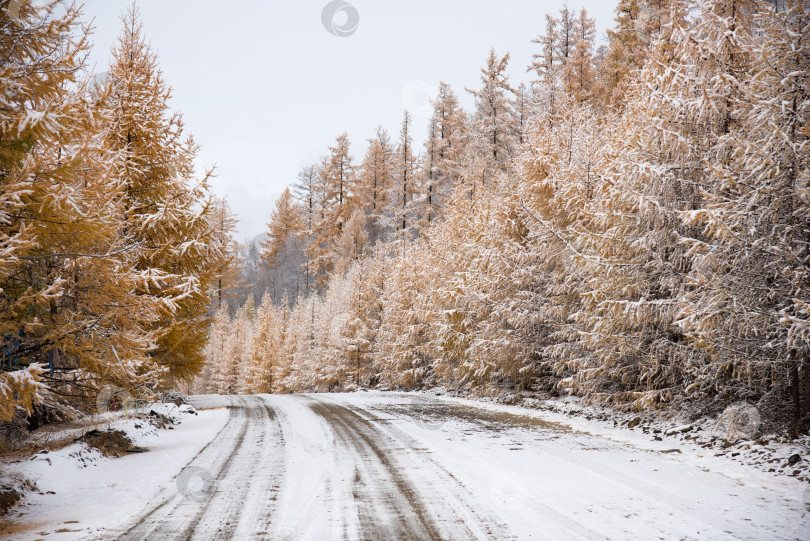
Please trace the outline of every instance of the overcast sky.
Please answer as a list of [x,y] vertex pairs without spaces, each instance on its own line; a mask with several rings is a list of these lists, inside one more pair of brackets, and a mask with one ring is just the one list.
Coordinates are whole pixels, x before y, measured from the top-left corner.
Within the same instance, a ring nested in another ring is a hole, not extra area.
[[[227,198],[240,220],[239,240],[262,234],[276,196],[294,181],[299,168],[315,162],[342,131],[349,132],[355,163],[360,161],[377,125],[383,125],[395,139],[406,104],[414,114],[415,142],[423,141],[429,112],[428,94],[441,80],[451,84],[467,109],[473,103],[463,88],[478,88],[480,71],[491,46],[500,55],[511,52],[510,77],[515,85],[528,79],[525,69],[537,47],[529,42],[544,30],[544,14],[558,12],[564,2],[525,0],[472,1],[468,0],[351,0],[338,4],[324,0],[139,0],[146,34],[157,54],[166,78],[174,90],[173,107],[182,112],[187,126],[201,146],[201,166],[217,165],[216,193]],[[94,19],[94,48],[91,60],[97,72],[106,71],[110,50],[121,27],[119,16],[132,0],[84,0],[86,20]],[[613,25],[616,0],[583,0],[569,3],[571,9],[585,8],[597,20],[598,39],[605,40],[605,30]]]

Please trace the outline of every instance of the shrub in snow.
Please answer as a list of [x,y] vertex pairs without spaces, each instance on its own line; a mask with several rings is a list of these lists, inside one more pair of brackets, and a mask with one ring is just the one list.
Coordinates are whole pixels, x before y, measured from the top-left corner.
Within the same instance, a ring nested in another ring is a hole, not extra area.
[[179,406],[179,412],[197,415],[196,409],[192,407],[193,406],[186,404],[184,404]]
[[13,447],[22,442],[28,437],[28,426],[27,417],[23,409],[18,407],[15,412],[14,418],[10,421],[0,423],[0,450],[7,445]]
[[160,401],[164,403],[171,403],[180,406],[188,403],[186,397],[180,393],[175,391],[169,391],[163,394]]

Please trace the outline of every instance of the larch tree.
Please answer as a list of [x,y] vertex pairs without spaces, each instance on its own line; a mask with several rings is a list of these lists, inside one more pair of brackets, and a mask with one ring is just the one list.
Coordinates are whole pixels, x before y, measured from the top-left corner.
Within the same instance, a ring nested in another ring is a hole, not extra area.
[[662,29],[669,19],[670,0],[620,0],[616,8],[615,28],[607,30],[609,45],[605,55],[604,67],[599,73],[598,86],[602,101],[615,109],[622,109],[626,103],[631,84],[648,59],[650,49],[657,39]]
[[272,392],[273,376],[276,363],[276,357],[281,345],[276,338],[278,332],[283,331],[285,322],[280,320],[272,298],[269,294],[265,294],[256,313],[254,329],[249,346],[250,352],[246,364],[246,384],[247,390],[250,394],[267,393]]
[[581,310],[581,297],[588,274],[579,268],[579,259],[586,257],[587,248],[576,233],[587,219],[587,209],[597,181],[596,161],[600,154],[605,136],[599,118],[588,103],[583,103],[568,94],[560,93],[554,101],[538,101],[527,131],[525,149],[517,164],[518,179],[516,188],[505,191],[513,201],[502,213],[513,207],[515,212],[508,214],[504,233],[514,257],[512,282],[500,286],[515,291],[513,310],[522,310],[524,314],[516,318],[507,311],[501,317],[507,316],[505,323],[514,325],[525,346],[532,342],[541,359],[534,358],[524,350],[522,372],[530,371],[542,381],[543,390],[554,392],[570,389],[570,377],[577,375],[576,363],[591,359],[581,346],[581,338],[570,320]]
[[59,138],[65,127],[59,117],[66,117],[72,105],[66,85],[74,80],[87,47],[86,37],[74,42],[72,35],[78,26],[78,10],[72,9],[61,19],[53,15],[57,2],[53,1],[42,8],[23,3],[16,18],[6,9],[0,10],[0,49],[2,56],[0,63],[0,230],[0,334],[3,338],[3,354],[0,366],[0,420],[7,421],[13,419],[17,406],[29,413],[41,397],[43,368],[27,355],[22,356],[23,363],[14,363],[7,350],[26,338],[25,324],[32,320],[31,311],[38,306],[43,311],[62,294],[62,281],[58,276],[45,274],[42,284],[26,278],[34,256],[41,250],[34,211],[48,194],[58,188],[58,169],[52,159],[53,151],[59,147]]
[[275,392],[309,392],[314,390],[313,381],[315,377],[314,363],[315,341],[315,313],[319,302],[317,297],[313,295],[299,301],[291,311],[286,321],[283,355],[276,366],[274,372],[274,386]]
[[458,373],[462,381],[475,385],[493,382],[502,382],[523,389],[531,388],[537,371],[535,365],[540,357],[541,336],[543,311],[538,308],[536,283],[542,279],[526,272],[532,265],[525,218],[515,206],[509,194],[517,190],[516,183],[506,177],[499,177],[494,180],[485,210],[478,213],[467,223],[472,227],[465,248],[467,262],[463,281],[459,281],[457,286],[463,294],[467,346]]
[[368,250],[369,238],[367,227],[367,218],[362,210],[357,209],[352,215],[338,238],[336,239],[333,249],[333,268],[336,273],[343,274],[348,271],[352,263],[364,257]]
[[681,214],[685,224],[698,230],[682,239],[695,258],[689,275],[690,287],[681,298],[681,327],[710,360],[696,376],[691,391],[701,395],[722,395],[751,400],[761,400],[762,407],[777,409],[789,395],[796,421],[810,413],[810,342],[807,328],[809,299],[804,284],[808,284],[808,221],[807,174],[810,158],[807,90],[810,66],[808,62],[810,10],[800,2],[788,3],[781,12],[754,1],[700,2],[701,15],[691,47],[684,47],[683,53],[702,60],[694,78],[699,86],[694,106],[705,135],[695,143],[705,150],[701,206]]
[[142,36],[142,25],[138,11],[133,6],[123,18],[124,29],[115,48],[102,103],[108,110],[108,144],[115,153],[114,173],[125,185],[125,210],[122,234],[139,248],[131,253],[132,263],[150,282],[139,291],[142,295],[157,299],[163,308],[161,318],[152,328],[158,338],[151,357],[167,370],[165,382],[192,377],[202,367],[208,320],[206,316],[209,300],[209,289],[228,256],[217,243],[209,218],[212,207],[208,184],[209,172],[200,180],[194,180],[194,164],[197,148],[192,138],[185,136],[181,116],[169,110],[171,91],[164,80],[155,54]]
[[600,73],[599,82],[603,101],[611,106],[622,108],[625,102],[629,83],[633,74],[642,68],[648,53],[648,44],[644,42],[644,36],[640,29],[643,22],[645,0],[620,0],[616,8],[615,28],[607,30],[609,45],[605,60],[604,70]]
[[[597,167],[599,182],[595,184],[590,219],[579,231],[578,245],[587,256],[575,259],[588,276],[580,312],[573,317],[580,329],[581,344],[590,355],[582,355],[573,365],[578,374],[568,382],[594,399],[626,404],[639,409],[669,404],[712,369],[711,355],[686,337],[678,322],[681,297],[692,287],[688,275],[694,264],[692,241],[706,241],[700,229],[683,222],[682,217],[703,208],[708,154],[718,141],[716,127],[722,123],[725,97],[708,92],[706,87],[726,76],[724,66],[710,61],[695,62],[717,36],[716,27],[696,25],[687,2],[674,3],[673,18],[666,37],[657,41],[648,62],[633,90],[617,132],[606,138],[609,142]],[[722,93],[733,92],[733,85],[722,85]]]
[[519,152],[522,146],[526,141],[526,133],[531,115],[532,105],[534,98],[532,90],[525,85],[525,83],[521,83],[516,90],[514,99],[510,110],[511,118],[511,127],[516,148]]
[[487,178],[496,171],[505,170],[508,166],[514,144],[514,133],[511,127],[510,108],[511,97],[515,90],[510,86],[508,77],[505,72],[510,58],[508,53],[500,59],[492,48],[488,56],[485,67],[481,69],[482,87],[478,90],[467,90],[475,97],[475,113],[472,121],[474,142],[472,148],[478,158],[484,161],[481,170],[481,182],[486,183]]
[[313,323],[314,339],[310,362],[315,368],[313,384],[322,391],[331,392],[347,381],[351,372],[348,353],[348,345],[344,339],[346,324],[350,321],[354,297],[352,289],[353,283],[350,277],[335,272],[330,279],[330,285],[320,303],[313,307]]
[[268,266],[273,267],[278,263],[278,258],[288,237],[299,234],[303,231],[304,223],[302,209],[295,201],[288,187],[277,200],[270,216],[270,220],[267,225],[267,237],[261,244],[262,250],[261,254]]
[[[3,52],[0,68],[0,229],[0,336],[3,340],[0,380],[0,418],[9,420],[18,406],[30,413],[33,402],[43,397],[43,365],[50,362],[51,372],[46,379],[48,388],[56,394],[92,398],[104,384],[127,385],[134,390],[157,383],[161,374],[148,357],[154,335],[146,328],[158,318],[158,305],[132,294],[148,280],[126,263],[135,245],[119,235],[124,187],[112,171],[111,162],[116,154],[107,147],[104,126],[105,112],[98,107],[85,82],[77,79],[87,48],[87,30],[78,24],[79,10],[54,1],[39,5],[23,3],[15,17],[6,9],[0,10],[0,47]],[[66,383],[54,372],[56,355],[75,369],[75,377]]]
[[235,359],[230,354],[228,342],[231,336],[231,318],[226,307],[222,306],[216,313],[211,325],[207,347],[208,353],[208,361],[211,365],[210,374],[211,381],[210,388],[214,393],[227,394],[236,386],[236,378]]
[[394,175],[389,196],[389,219],[397,232],[397,238],[406,239],[408,235],[408,228],[414,224],[410,222],[413,217],[412,202],[417,191],[417,167],[416,158],[413,151],[412,130],[412,119],[410,113],[406,109],[402,120],[399,139],[396,150],[396,157],[394,161]]
[[[242,382],[271,371],[273,392],[330,391],[363,385],[410,389],[441,384],[479,394],[526,390],[582,396],[584,400],[637,410],[688,406],[703,416],[742,400],[756,404],[766,418],[784,419],[790,414],[795,427],[806,427],[810,405],[810,312],[808,263],[810,183],[808,148],[808,32],[810,15],[805,1],[778,2],[778,10],[759,0],[620,0],[609,47],[594,52],[593,20],[565,9],[548,20],[531,68],[538,73],[531,85],[513,91],[506,76],[507,60],[491,52],[469,118],[448,86],[441,83],[421,160],[415,158],[408,115],[396,148],[381,130],[372,138],[355,182],[345,134],[316,168],[306,169],[300,197],[322,288],[296,301],[284,316],[268,301],[260,307]],[[226,359],[244,359],[244,346],[233,343],[238,325],[230,324]],[[389,230],[416,234],[388,236],[376,220],[384,210]]]
[[566,3],[563,7],[559,12],[561,16],[557,20],[557,30],[555,34],[556,38],[553,49],[553,55],[557,64],[560,68],[559,76],[562,79],[564,88],[570,88],[573,86],[572,82],[573,72],[568,68],[568,64],[574,52],[574,48],[576,41],[576,14],[568,8]]
[[420,309],[428,287],[422,265],[421,251],[410,245],[411,255],[397,259],[389,270],[384,286],[382,301],[384,309],[379,326],[377,346],[374,356],[374,368],[375,378],[394,387],[412,389],[421,383],[430,370],[431,358],[427,333],[429,322],[424,318],[425,312]]
[[337,137],[335,145],[329,148],[329,154],[323,158],[320,170],[322,190],[321,213],[311,243],[313,254],[313,272],[317,277],[320,285],[325,285],[333,265],[333,245],[342,232],[345,225],[351,217],[355,208],[355,189],[356,179],[355,170],[350,153],[350,144],[347,133],[344,133]]
[[353,290],[356,294],[353,305],[353,310],[348,328],[349,332],[351,363],[354,369],[354,384],[373,385],[380,379],[374,372],[374,356],[378,343],[377,337],[382,320],[384,307],[382,303],[382,296],[388,267],[386,258],[379,252],[357,263],[357,271],[353,276],[354,281]]
[[433,114],[430,121],[428,138],[425,143],[425,156],[423,170],[426,212],[426,222],[432,223],[442,216],[443,211],[461,175],[464,162],[465,147],[467,143],[467,121],[466,114],[460,105],[458,99],[449,84],[440,82],[437,98],[433,101]]
[[540,52],[532,54],[532,62],[527,68],[527,72],[534,71],[537,76],[536,82],[542,82],[547,84],[556,79],[560,70],[560,63],[556,51],[557,43],[559,39],[558,32],[558,21],[552,16],[547,13],[545,33],[538,36],[531,42],[540,46]]
[[472,193],[472,199],[464,186],[458,186],[448,206],[445,221],[426,236],[424,245],[430,247],[418,258],[413,258],[419,265],[418,272],[420,276],[419,296],[413,300],[414,308],[412,317],[417,317],[422,327],[418,327],[421,344],[420,352],[431,360],[421,371],[435,373],[445,384],[477,386],[488,378],[488,370],[481,370],[482,365],[491,366],[490,359],[473,359],[470,355],[472,335],[480,315],[470,309],[470,298],[475,294],[470,282],[476,278],[470,270],[476,257],[483,231],[482,227],[487,211],[490,183],[487,189],[480,189]]
[[425,153],[422,162],[422,172],[424,176],[422,182],[425,191],[424,198],[425,214],[424,219],[427,225],[432,223],[439,214],[438,205],[436,194],[436,186],[438,178],[437,169],[436,165],[439,160],[439,143],[437,122],[435,118],[430,119],[428,131],[428,135],[425,145]]
[[267,225],[267,237],[261,244],[262,248],[261,255],[268,278],[266,284],[274,302],[278,303],[285,296],[295,299],[307,288],[307,254],[304,210],[294,198],[290,190],[286,189],[276,202]]
[[319,184],[321,179],[317,164],[304,167],[300,170],[297,177],[298,182],[293,185],[293,194],[301,206],[302,210],[304,240],[307,244],[304,251],[305,258],[304,267],[304,294],[308,295],[313,284],[313,271],[312,258],[314,245],[313,241],[314,235],[319,223],[319,207],[322,203],[321,195],[323,191]]
[[293,185],[293,194],[295,198],[299,203],[302,209],[302,217],[304,229],[311,235],[319,202],[318,197],[319,192],[318,187],[319,174],[317,165],[311,165],[303,168],[299,171],[297,178],[298,182]]
[[363,161],[358,170],[357,194],[358,206],[368,215],[368,225],[369,241],[372,245],[385,237],[388,231],[384,223],[384,214],[392,184],[395,164],[395,149],[385,129],[379,126],[374,137],[368,140],[369,145]]
[[209,224],[213,232],[212,239],[216,246],[217,251],[224,256],[220,260],[220,265],[216,270],[216,281],[213,293],[214,304],[216,309],[222,308],[223,304],[236,299],[244,286],[241,279],[242,265],[242,259],[240,255],[240,246],[234,239],[234,235],[238,221],[236,217],[230,208],[226,199],[219,199],[214,201],[211,212],[208,218]]
[[564,69],[564,79],[566,83],[565,91],[580,101],[589,100],[593,95],[595,84],[594,59],[595,21],[588,16],[587,11],[583,8],[574,22],[572,30],[572,45],[568,60]]
[[251,348],[254,342],[254,334],[257,315],[257,311],[252,295],[237,312],[232,321],[231,331],[227,341],[227,355],[232,360],[234,372],[233,377],[236,383],[232,390],[232,394],[247,394],[251,392],[251,387],[260,367],[253,365]]

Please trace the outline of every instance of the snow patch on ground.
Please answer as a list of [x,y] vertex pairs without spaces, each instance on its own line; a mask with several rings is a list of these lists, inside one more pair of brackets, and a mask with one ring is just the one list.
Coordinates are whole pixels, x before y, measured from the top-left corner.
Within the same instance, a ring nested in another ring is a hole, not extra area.
[[[113,420],[109,427],[124,430],[138,446],[148,447],[150,452],[112,460],[77,444],[9,466],[37,482],[40,492],[17,510],[16,523],[34,524],[36,528],[12,534],[14,539],[105,539],[167,498],[178,496],[176,475],[192,459],[215,477],[210,506],[203,501],[197,538],[211,538],[227,523],[236,539],[361,539],[370,531],[393,531],[416,510],[432,522],[442,539],[740,539],[807,540],[810,529],[810,494],[806,483],[786,473],[770,472],[744,458],[762,456],[761,447],[771,448],[780,461],[804,449],[801,442],[735,443],[723,450],[713,425],[639,419],[600,408],[586,407],[574,399],[533,403],[535,409],[426,393],[371,392],[247,397],[192,396],[189,401],[200,414],[182,413],[179,407],[166,404],[160,412],[183,421],[173,429],[160,430],[134,419]],[[164,519],[185,531],[188,511],[198,504],[186,498]],[[231,411],[239,412],[220,433]],[[225,409],[233,400],[241,409]]]
[[[16,507],[4,523],[0,521],[0,538],[7,535],[16,540],[38,539],[59,530],[58,541],[85,539],[100,529],[118,525],[148,506],[156,495],[174,482],[174,477],[217,432],[226,422],[229,412],[225,409],[202,411],[197,415],[181,412],[179,407],[172,404],[153,404],[150,409],[174,419],[177,424],[159,430],[143,418],[111,418],[105,427],[124,431],[137,447],[146,448],[148,452],[128,455],[117,459],[108,458],[80,443],[75,443],[54,451],[37,454],[27,460],[3,464],[3,476],[20,475],[36,483],[39,492],[29,493],[24,502]],[[33,529],[19,531],[20,523],[38,525]],[[81,429],[72,428],[71,435],[82,434]]]
[[[794,439],[773,434],[763,434],[754,439],[729,439],[724,423],[717,419],[706,417],[690,422],[684,419],[663,419],[655,416],[620,412],[604,407],[584,405],[578,397],[569,396],[561,399],[541,400],[531,398],[511,397],[516,406],[499,403],[497,398],[479,398],[468,400],[447,395],[442,388],[421,393],[441,399],[486,407],[493,406],[527,415],[537,412],[544,418],[565,423],[576,429],[608,438],[618,442],[630,443],[642,448],[660,452],[666,451],[715,456],[777,476],[793,477],[802,482],[810,483],[810,434]],[[791,465],[789,460],[797,455],[802,459]]]
[[[343,396],[339,399],[371,411],[379,410],[393,416],[387,423],[418,439],[455,478],[462,480],[478,500],[488,502],[520,540],[538,537],[538,516],[544,525],[542,538],[657,539],[663,531],[673,539],[810,539],[810,502],[806,483],[796,478],[764,471],[761,466],[731,457],[731,450],[753,445],[749,442],[739,442],[727,450],[726,456],[686,438],[690,431],[655,440],[649,426],[640,423],[632,430],[623,427],[628,421],[604,417],[610,410],[582,407],[577,400],[554,401],[542,410],[422,393],[390,393],[370,392]],[[473,408],[491,414],[491,421],[432,416],[435,401],[461,407],[460,413]],[[803,448],[801,442],[771,444],[780,461]],[[423,397],[428,400],[423,415],[415,421],[405,413],[415,407],[411,400]],[[402,399],[401,407],[392,407],[398,394]],[[506,427],[499,435],[497,425]],[[662,434],[667,423],[660,423]]]

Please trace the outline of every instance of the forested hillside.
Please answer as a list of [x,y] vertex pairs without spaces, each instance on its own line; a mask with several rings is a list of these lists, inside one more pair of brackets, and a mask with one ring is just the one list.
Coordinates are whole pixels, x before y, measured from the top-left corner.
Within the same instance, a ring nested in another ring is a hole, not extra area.
[[181,116],[170,109],[171,91],[146,40],[135,7],[122,18],[122,30],[105,78],[88,71],[89,33],[78,8],[58,0],[4,3],[0,13],[0,303],[0,422],[38,413],[40,418],[77,406],[95,404],[100,390],[107,388],[128,397],[150,397],[198,374],[205,359],[209,305],[234,255],[226,206],[211,197],[208,174],[195,175],[196,144],[184,129]]
[[[506,77],[509,53],[494,50],[485,58],[478,88],[456,89],[441,83],[426,136],[405,111],[399,134],[372,128],[366,149],[351,149],[346,134],[339,135],[320,161],[302,170],[296,184],[277,201],[261,251],[247,254],[243,272],[249,294],[221,302],[211,329],[205,366],[193,389],[200,392],[273,393],[340,390],[360,386],[412,389],[441,385],[481,394],[505,388],[548,396],[572,394],[593,402],[638,410],[681,407],[712,414],[739,400],[756,404],[767,419],[800,425],[810,417],[810,73],[810,8],[804,1],[712,0],[620,0],[607,46],[597,46],[594,21],[585,13],[563,9],[547,18],[524,82]],[[130,267],[133,280],[143,276],[145,253]],[[460,107],[459,92],[470,92],[475,104],[471,111]],[[23,238],[2,244],[10,250],[26,250]],[[132,302],[151,302],[152,296],[138,295]]]
[[715,413],[736,402],[755,404],[766,419],[806,430],[810,409],[810,7],[801,0],[620,0],[604,46],[588,13],[564,8],[546,17],[523,81],[509,80],[509,52],[493,49],[485,59],[476,88],[439,83],[428,126],[418,125],[406,110],[397,134],[369,126],[367,145],[357,150],[343,132],[317,162],[303,168],[268,217],[265,241],[241,248],[234,241],[235,217],[209,187],[213,171],[197,171],[197,145],[185,128],[134,6],[126,15],[103,78],[87,69],[90,32],[79,9],[59,0],[11,3],[0,9],[0,371],[0,420],[94,404],[102,388],[142,398],[176,387],[198,392],[251,393],[343,390],[358,387],[413,389],[443,386],[476,395],[523,391],[539,396],[576,395],[590,402],[637,410],[684,408],[696,414]]

